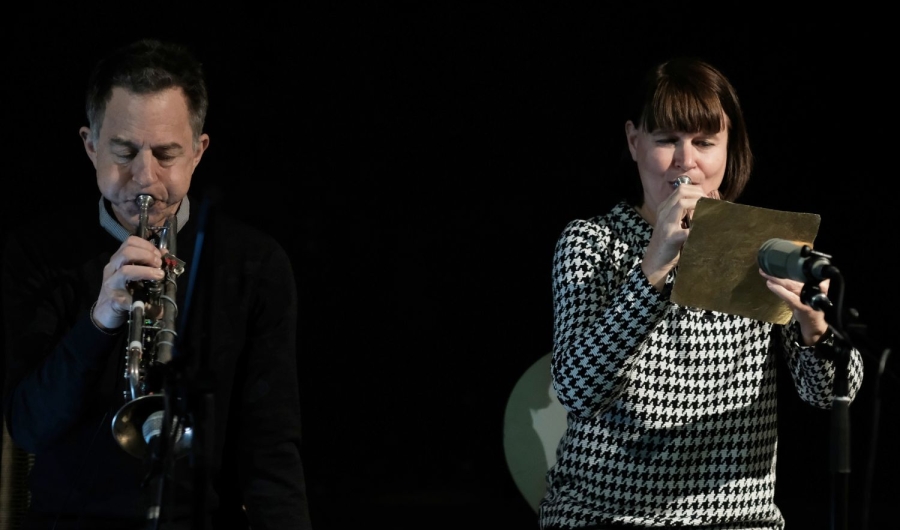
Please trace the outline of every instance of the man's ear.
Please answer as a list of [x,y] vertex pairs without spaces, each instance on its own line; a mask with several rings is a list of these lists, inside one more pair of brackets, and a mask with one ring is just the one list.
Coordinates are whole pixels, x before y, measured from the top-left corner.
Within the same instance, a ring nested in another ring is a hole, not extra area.
[[197,147],[193,153],[193,167],[195,170],[199,163],[205,151],[209,146],[209,138],[208,134],[204,133],[200,135],[197,143]]
[[87,154],[96,169],[97,163],[97,154],[96,147],[91,131],[88,127],[82,127],[78,130],[81,137]]

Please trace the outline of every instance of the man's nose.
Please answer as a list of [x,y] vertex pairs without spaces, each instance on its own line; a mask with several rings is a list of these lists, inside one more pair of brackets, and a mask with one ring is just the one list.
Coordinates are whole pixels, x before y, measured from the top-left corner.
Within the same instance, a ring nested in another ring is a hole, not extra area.
[[151,151],[145,151],[141,150],[135,157],[132,162],[132,177],[134,181],[142,186],[146,186],[152,183],[156,180],[156,160]]

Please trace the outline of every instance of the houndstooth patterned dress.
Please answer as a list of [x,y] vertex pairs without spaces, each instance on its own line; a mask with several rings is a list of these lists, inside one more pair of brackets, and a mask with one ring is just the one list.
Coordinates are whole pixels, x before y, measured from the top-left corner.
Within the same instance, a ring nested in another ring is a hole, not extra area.
[[[552,265],[555,321],[552,371],[554,390],[568,413],[568,427],[557,448],[557,461],[547,474],[547,491],[540,508],[540,528],[571,528],[617,524],[642,528],[681,527],[727,529],[783,529],[784,521],[774,502],[777,438],[775,353],[769,347],[773,324],[716,312],[691,310],[668,302],[675,271],[669,275],[664,292],[655,291],[639,267],[652,227],[628,204],[621,202],[603,216],[569,222],[558,241]],[[814,347],[800,347],[799,326],[794,323],[776,327],[775,340],[781,340],[797,391],[804,401],[819,408],[831,408],[833,364],[816,356]],[[850,398],[854,397],[862,382],[862,362],[858,351],[853,351],[850,366]]]

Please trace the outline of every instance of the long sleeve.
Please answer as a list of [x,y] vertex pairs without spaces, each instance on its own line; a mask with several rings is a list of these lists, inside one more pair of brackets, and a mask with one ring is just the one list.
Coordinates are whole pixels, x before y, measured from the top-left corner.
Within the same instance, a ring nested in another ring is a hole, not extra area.
[[257,274],[258,282],[249,324],[246,366],[242,367],[240,444],[241,481],[251,527],[259,530],[288,528],[297,529],[310,528],[305,487],[304,471],[300,456],[301,430],[297,368],[296,332],[297,302],[294,276],[288,258],[280,248],[276,248],[261,264]]
[[[794,385],[799,396],[803,401],[813,406],[824,409],[831,408],[834,399],[835,363],[827,351],[823,354],[812,346],[802,346],[802,339],[798,325],[792,321],[790,325],[783,326],[779,335]],[[863,361],[860,351],[855,348],[849,348],[848,379],[848,396],[851,401],[855,398],[862,384],[863,376]]]
[[202,433],[215,439],[207,448],[217,455],[211,463],[213,480],[227,483],[228,510],[239,504],[250,528],[257,530],[289,528],[309,529],[310,522],[301,454],[302,441],[297,342],[298,301],[295,276],[289,257],[281,245],[270,236],[232,218],[217,213],[211,217],[202,249],[191,250],[198,240],[179,241],[179,249],[186,261],[196,267],[196,283],[178,291],[184,306],[191,295],[190,318],[179,331],[185,338],[182,354],[187,356],[198,373],[208,373],[211,387],[215,430]]
[[615,399],[637,358],[636,351],[663,314],[666,304],[664,296],[655,290],[641,271],[638,247],[630,248],[623,244],[611,245],[611,227],[578,220],[567,225],[557,242],[553,262],[554,326],[553,379],[558,398],[569,413],[587,417],[602,411]]
[[[110,354],[119,342],[119,337],[102,333],[90,323],[88,309],[78,306],[77,265],[90,268],[90,263],[77,263],[72,267],[48,268],[44,257],[24,240],[11,236],[4,250],[2,278],[7,362],[7,377],[4,400],[4,413],[12,439],[27,452],[38,453],[55,442],[85,416],[86,411],[95,397]],[[64,315],[76,315],[72,320]]]

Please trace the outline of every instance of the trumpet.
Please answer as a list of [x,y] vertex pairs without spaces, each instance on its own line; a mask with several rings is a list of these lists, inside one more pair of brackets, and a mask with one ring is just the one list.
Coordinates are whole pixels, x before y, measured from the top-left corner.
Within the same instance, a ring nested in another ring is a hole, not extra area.
[[[155,200],[149,195],[139,195],[136,200],[140,208],[139,223],[136,235],[152,242],[163,252],[162,268],[166,274],[162,280],[130,281],[127,287],[133,298],[128,323],[128,334],[125,355],[125,388],[123,395],[125,403],[114,416],[111,427],[114,438],[125,451],[139,459],[148,455],[150,443],[163,432],[165,419],[166,399],[163,376],[165,365],[172,360],[176,337],[175,320],[178,310],[176,301],[177,279],[183,272],[185,263],[174,255],[177,228],[175,218],[168,218],[163,226],[150,226],[149,211]],[[183,424],[181,418],[174,418],[169,434],[172,438],[176,456],[183,456],[189,448],[192,436],[191,428]]]

